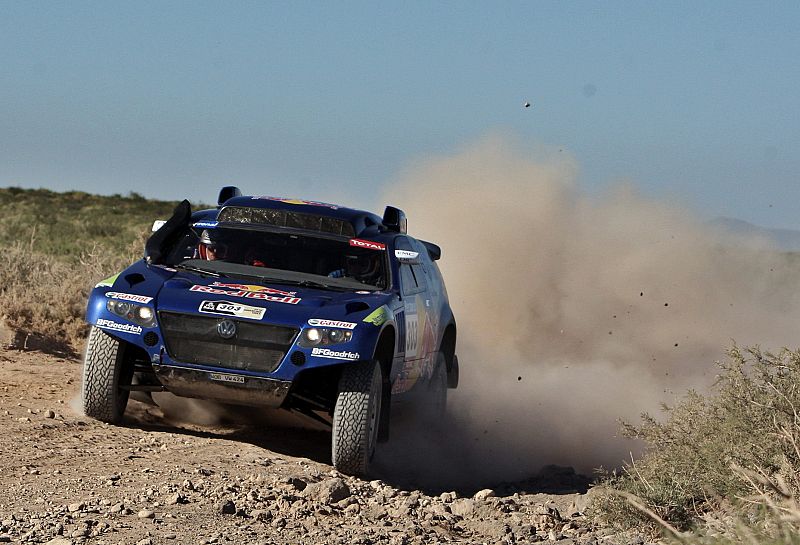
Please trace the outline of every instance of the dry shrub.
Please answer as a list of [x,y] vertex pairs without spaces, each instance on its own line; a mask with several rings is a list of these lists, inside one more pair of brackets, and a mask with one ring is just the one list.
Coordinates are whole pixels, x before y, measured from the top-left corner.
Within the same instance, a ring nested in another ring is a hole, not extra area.
[[12,329],[27,335],[39,336],[56,349],[71,352],[79,351],[87,330],[84,318],[88,293],[97,282],[122,269],[141,256],[143,237],[130,244],[126,252],[112,252],[102,247],[96,246],[83,252],[77,261],[61,260],[48,255],[32,251],[29,245],[14,244],[4,252],[5,264],[0,270],[0,305],[3,321]]
[[800,543],[800,510],[796,499],[800,491],[800,449],[797,444],[800,433],[800,351],[781,350],[776,355],[756,348],[742,350],[733,346],[725,362],[719,363],[720,375],[711,396],[691,392],[675,407],[664,407],[667,417],[663,422],[645,414],[640,426],[624,425],[625,434],[645,441],[649,445],[643,457],[626,465],[620,475],[609,475],[595,501],[596,515],[600,521],[623,529],[644,528],[654,535],[665,529],[679,542],[708,543]]

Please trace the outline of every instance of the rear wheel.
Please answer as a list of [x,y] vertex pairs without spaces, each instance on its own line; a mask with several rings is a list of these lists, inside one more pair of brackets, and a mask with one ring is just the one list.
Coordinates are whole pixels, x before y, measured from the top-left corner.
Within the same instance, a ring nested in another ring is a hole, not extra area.
[[111,423],[119,423],[122,419],[129,397],[129,390],[120,387],[130,385],[133,374],[133,367],[124,357],[124,346],[120,342],[96,327],[92,327],[89,335],[84,363],[82,393],[83,408],[86,415],[101,421]]
[[380,420],[382,395],[382,370],[378,360],[344,366],[339,382],[337,399],[334,411],[332,431],[332,460],[335,468],[344,473],[354,475],[366,475],[370,462],[374,454]]

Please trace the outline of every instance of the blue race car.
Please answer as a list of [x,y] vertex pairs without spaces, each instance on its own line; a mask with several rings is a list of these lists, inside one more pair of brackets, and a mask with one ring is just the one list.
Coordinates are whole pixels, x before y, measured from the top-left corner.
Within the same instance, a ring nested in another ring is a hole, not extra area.
[[391,400],[404,399],[418,403],[426,416],[435,419],[444,416],[448,389],[457,387],[459,370],[456,354],[456,324],[438,266],[440,247],[408,236],[404,212],[387,206],[384,216],[324,203],[259,196],[243,196],[237,187],[225,187],[220,192],[217,208],[193,212],[185,200],[146,242],[144,259],[96,285],[88,300],[87,320],[91,327],[84,363],[82,397],[86,415],[111,424],[121,422],[131,392],[169,391],[177,395],[242,405],[294,410],[332,427],[332,464],[343,473],[366,474],[377,442],[388,440]]

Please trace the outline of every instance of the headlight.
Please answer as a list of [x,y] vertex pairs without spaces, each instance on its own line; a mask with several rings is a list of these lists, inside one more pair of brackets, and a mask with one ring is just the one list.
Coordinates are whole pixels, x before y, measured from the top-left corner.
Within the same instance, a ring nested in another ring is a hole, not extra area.
[[138,319],[144,322],[151,322],[153,318],[153,312],[151,308],[143,306],[136,308],[135,314]]
[[110,299],[107,302],[107,310],[112,313],[125,319],[146,327],[152,327],[155,323],[153,309],[149,307],[135,304],[129,302]]
[[323,345],[328,345],[346,343],[352,339],[352,331],[340,329],[316,328],[309,328],[304,330],[298,344],[304,347],[311,347]]

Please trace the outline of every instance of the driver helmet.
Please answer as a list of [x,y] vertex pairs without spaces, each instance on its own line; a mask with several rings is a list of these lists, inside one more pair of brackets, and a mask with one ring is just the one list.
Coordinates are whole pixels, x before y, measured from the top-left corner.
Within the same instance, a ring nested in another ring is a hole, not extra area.
[[346,264],[347,275],[353,277],[367,277],[374,273],[377,263],[372,256],[361,254],[362,255],[348,256],[347,255]]
[[225,259],[228,254],[228,248],[227,244],[223,243],[221,235],[215,230],[204,229],[201,233],[198,245],[198,254],[200,259],[212,261]]

